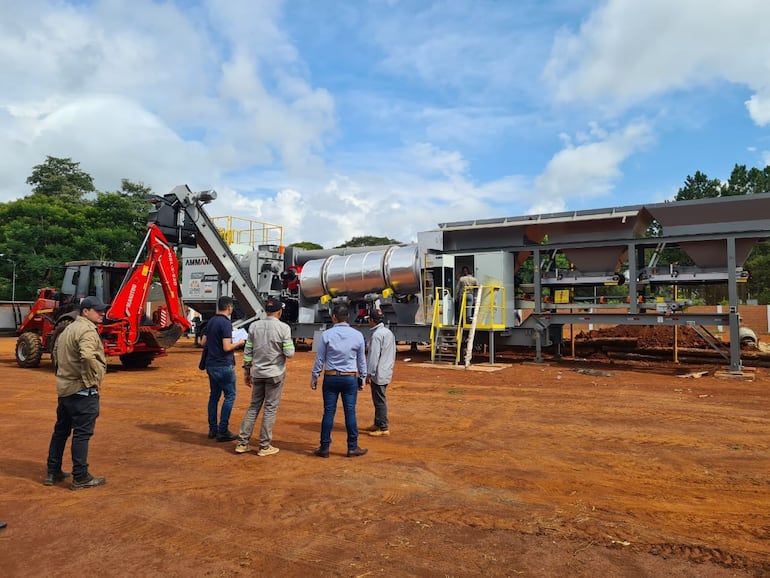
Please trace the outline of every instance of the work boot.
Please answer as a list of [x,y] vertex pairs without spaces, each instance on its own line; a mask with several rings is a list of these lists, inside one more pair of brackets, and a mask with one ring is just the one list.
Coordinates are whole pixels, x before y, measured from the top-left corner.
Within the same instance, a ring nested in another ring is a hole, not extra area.
[[212,439],[216,438],[218,434],[217,429],[210,429],[208,435],[208,439]]
[[329,458],[330,453],[328,449],[323,449],[320,447],[313,451],[315,456],[323,458]]
[[353,450],[349,450],[347,453],[347,457],[357,457],[365,455],[368,451],[368,449],[358,447]]
[[63,481],[71,476],[71,473],[67,472],[59,471],[60,472],[48,473],[45,479],[44,484],[46,486],[51,486],[59,482]]
[[227,442],[236,440],[238,437],[237,435],[228,430],[224,433],[218,434],[216,438],[217,442]]
[[89,474],[88,476],[80,480],[74,479],[71,485],[70,490],[76,490],[96,487],[106,484],[106,477],[95,477]]

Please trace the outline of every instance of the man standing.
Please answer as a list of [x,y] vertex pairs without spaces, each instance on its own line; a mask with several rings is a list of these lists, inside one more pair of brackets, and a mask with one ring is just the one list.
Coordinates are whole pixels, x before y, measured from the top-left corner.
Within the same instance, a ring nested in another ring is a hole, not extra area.
[[322,389],[324,410],[321,429],[320,446],[313,452],[317,457],[329,458],[332,431],[338,399],[341,395],[347,433],[347,457],[358,457],[366,454],[368,450],[358,447],[358,432],[356,412],[357,391],[362,388],[366,375],[365,343],[363,335],[348,325],[349,311],[345,305],[336,305],[332,311],[333,326],[321,334],[311,378],[311,389],[315,390],[320,373],[324,369],[324,375]]
[[295,350],[289,326],[280,321],[284,304],[276,299],[269,299],[264,306],[268,318],[253,322],[249,329],[244,352],[245,384],[252,389],[251,401],[242,422],[235,451],[240,454],[250,452],[251,448],[249,443],[259,411],[264,403],[264,409],[260,431],[258,456],[263,457],[278,453],[279,449],[271,445],[272,433],[285,379],[285,360],[294,356]]
[[86,297],[80,303],[80,315],[61,332],[54,345],[53,357],[56,370],[56,385],[58,398],[57,417],[50,443],[47,464],[47,474],[44,485],[51,486],[68,478],[70,474],[62,471],[63,455],[67,440],[72,432],[71,452],[73,480],[70,487],[74,490],[96,487],[105,484],[106,478],[92,476],[88,468],[88,457],[89,441],[93,434],[100,408],[99,389],[106,373],[106,359],[102,342],[95,324],[102,322],[107,306],[97,297]]
[[478,286],[478,281],[471,273],[467,266],[462,266],[461,275],[458,280],[454,297],[456,302],[455,315],[457,325],[461,324],[460,315],[462,304],[463,295],[466,294],[466,319],[469,323],[472,320],[475,297],[474,291]]
[[[215,438],[219,442],[225,442],[234,440],[238,437],[229,430],[229,421],[236,396],[236,384],[234,351],[244,344],[244,339],[233,343],[232,338],[232,324],[230,318],[234,309],[234,300],[228,296],[223,296],[218,299],[216,315],[209,320],[203,340],[203,344],[206,349],[206,370],[209,378],[210,392],[208,407],[209,439]],[[217,418],[219,401],[222,396],[224,397],[219,418]]]
[[368,428],[369,436],[390,436],[387,409],[386,388],[392,378],[396,354],[396,346],[394,334],[383,324],[384,318],[381,310],[374,310],[369,317],[369,323],[371,330],[371,334],[367,362],[367,373],[366,382],[369,383],[375,412],[374,425]]

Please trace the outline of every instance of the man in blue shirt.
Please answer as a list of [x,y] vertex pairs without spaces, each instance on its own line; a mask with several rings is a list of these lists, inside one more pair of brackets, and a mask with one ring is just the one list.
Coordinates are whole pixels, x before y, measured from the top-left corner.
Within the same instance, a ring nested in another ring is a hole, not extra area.
[[[218,301],[216,315],[209,320],[203,342],[206,350],[206,370],[208,374],[210,386],[210,394],[208,406],[209,439],[215,438],[219,442],[225,442],[234,440],[238,437],[229,430],[229,420],[236,396],[236,384],[234,351],[244,344],[244,340],[233,343],[232,338],[232,325],[230,317],[234,309],[234,300],[228,296],[221,296]],[[219,399],[224,396],[219,419],[217,419]]]
[[320,337],[310,385],[314,391],[317,387],[317,381],[323,369],[324,375],[322,388],[324,409],[321,428],[320,445],[313,453],[319,457],[328,458],[330,452],[331,436],[338,399],[341,395],[347,433],[347,457],[358,457],[366,454],[368,450],[358,447],[358,432],[356,412],[357,393],[363,386],[367,370],[365,352],[365,342],[362,334],[348,324],[349,312],[345,305],[336,305],[332,311],[333,327],[323,332]]

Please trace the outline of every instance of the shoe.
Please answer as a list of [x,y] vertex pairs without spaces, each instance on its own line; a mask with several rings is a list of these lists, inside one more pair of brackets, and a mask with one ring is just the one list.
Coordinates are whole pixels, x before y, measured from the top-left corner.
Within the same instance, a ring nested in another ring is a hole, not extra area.
[[251,448],[249,443],[238,443],[235,448],[235,453],[241,454],[251,452]]
[[372,424],[372,425],[360,431],[371,432],[376,431],[380,429],[376,424]]
[[74,479],[71,485],[70,489],[73,490],[83,489],[95,487],[103,485],[106,483],[106,478],[102,477],[94,477],[89,474],[88,478],[81,480]]
[[330,453],[328,449],[324,450],[323,449],[319,447],[313,452],[315,456],[323,458],[329,458]]
[[71,473],[59,471],[55,473],[48,473],[44,482],[44,486],[51,486],[59,482],[63,481],[71,476]]
[[375,437],[380,437],[387,436],[391,435],[388,429],[382,430],[378,429],[378,430],[368,432],[368,435]]
[[258,457],[263,457],[272,455],[276,454],[280,451],[279,448],[274,447],[270,445],[260,448],[257,453]]
[[218,434],[216,437],[217,442],[227,442],[236,440],[239,437],[230,431],[228,429],[228,431],[222,434]]
[[208,439],[213,439],[217,437],[218,433],[216,429],[210,429],[208,435]]
[[368,449],[366,449],[358,447],[359,448],[357,448],[353,450],[349,450],[347,453],[347,457],[357,457],[365,455],[368,451]]

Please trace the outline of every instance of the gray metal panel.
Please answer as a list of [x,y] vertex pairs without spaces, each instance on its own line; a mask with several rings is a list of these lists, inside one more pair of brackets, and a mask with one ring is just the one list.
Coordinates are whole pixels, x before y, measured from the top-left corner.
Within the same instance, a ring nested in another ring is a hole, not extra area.
[[759,194],[757,195],[745,195],[648,205],[644,206],[663,227],[665,235],[695,235],[713,233],[745,233],[753,231],[768,231],[770,227],[770,194]]
[[622,245],[618,246],[612,246],[581,248],[572,247],[564,250],[564,254],[575,266],[577,270],[584,273],[593,272],[618,272],[625,259],[627,252],[627,245]]
[[[696,241],[691,241],[679,243],[680,248],[688,254],[695,264],[701,267],[727,267],[727,246],[725,240]],[[742,266],[754,247],[761,240],[758,238],[736,239],[736,265]]]
[[498,249],[502,248],[515,249],[533,245],[557,246],[568,244],[593,242],[599,244],[630,240],[642,237],[652,222],[652,217],[647,211],[638,208],[619,210],[578,211],[548,215],[535,215],[518,219],[506,218],[502,222],[498,219],[458,222],[441,225],[444,238],[444,250],[451,252]]

